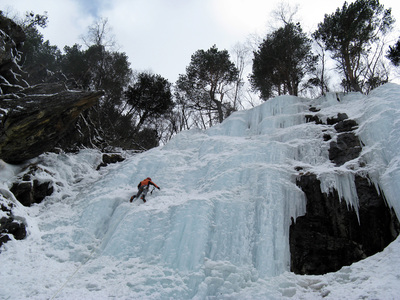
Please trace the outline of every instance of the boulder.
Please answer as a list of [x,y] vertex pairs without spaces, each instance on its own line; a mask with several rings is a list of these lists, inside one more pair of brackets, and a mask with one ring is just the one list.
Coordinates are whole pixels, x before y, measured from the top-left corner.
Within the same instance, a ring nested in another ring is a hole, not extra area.
[[15,239],[20,240],[25,238],[27,234],[26,228],[25,224],[21,222],[16,220],[14,215],[12,209],[15,205],[10,201],[4,197],[4,196],[0,191],[0,209],[2,217],[0,219],[0,247],[5,243],[10,240],[11,240],[10,236],[13,236]]
[[51,181],[40,182],[36,179],[32,181],[26,181],[16,182],[12,184],[10,190],[14,195],[19,202],[25,206],[30,206],[35,203],[40,203],[46,196],[50,196],[53,193],[54,189]]
[[10,190],[14,195],[17,200],[24,206],[30,206],[35,203],[40,203],[46,196],[50,196],[54,192],[53,181],[51,180],[37,179],[41,177],[41,173],[46,173],[51,176],[52,174],[51,172],[35,164],[31,164],[12,184]]
[[3,243],[4,243],[10,240],[10,237],[7,235],[11,235],[17,240],[21,240],[25,238],[27,233],[25,224],[16,222],[12,217],[10,218],[2,217],[0,220],[0,248]]
[[104,167],[108,165],[109,164],[113,164],[119,162],[121,162],[125,160],[125,158],[120,155],[121,154],[115,153],[110,154],[104,153],[102,156],[102,162],[100,163],[96,169],[97,170],[98,170],[102,167]]

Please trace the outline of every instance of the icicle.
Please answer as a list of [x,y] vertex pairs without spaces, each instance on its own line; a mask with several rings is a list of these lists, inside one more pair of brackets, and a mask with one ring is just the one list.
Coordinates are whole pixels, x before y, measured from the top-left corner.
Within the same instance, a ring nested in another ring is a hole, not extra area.
[[321,182],[321,192],[328,194],[334,190],[338,191],[339,201],[345,200],[347,204],[348,208],[354,208],[359,222],[359,200],[355,184],[355,175],[351,172],[330,172],[318,175]]

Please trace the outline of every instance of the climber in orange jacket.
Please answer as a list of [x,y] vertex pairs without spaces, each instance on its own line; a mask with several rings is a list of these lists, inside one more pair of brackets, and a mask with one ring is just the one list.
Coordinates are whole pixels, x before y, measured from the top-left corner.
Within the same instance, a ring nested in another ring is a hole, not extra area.
[[149,186],[152,185],[156,187],[156,188],[160,190],[160,188],[153,182],[152,181],[150,177],[148,177],[142,181],[138,184],[138,191],[136,195],[135,195],[130,198],[130,202],[132,202],[134,198],[139,198],[139,197],[144,201],[142,202],[146,202],[145,197],[146,196],[149,189]]

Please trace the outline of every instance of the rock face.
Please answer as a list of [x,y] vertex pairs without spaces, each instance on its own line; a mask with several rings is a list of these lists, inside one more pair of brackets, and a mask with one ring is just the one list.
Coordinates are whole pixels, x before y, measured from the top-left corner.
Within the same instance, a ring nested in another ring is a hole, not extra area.
[[82,112],[95,104],[102,95],[102,92],[66,91],[53,94],[46,94],[28,95],[24,97],[16,99],[6,99],[0,100],[0,105],[3,112],[0,116],[0,158],[9,163],[16,164],[35,157],[47,151],[52,151],[57,144],[74,126],[79,116]]
[[[374,186],[370,185],[367,178],[355,175],[355,184],[359,201],[358,216],[353,207],[349,207],[344,199],[339,199],[338,193],[334,190],[327,195],[321,191],[320,182],[315,174],[307,173],[300,176],[297,180],[297,185],[304,191],[307,201],[306,214],[292,221],[290,232],[291,271],[300,274],[318,275],[336,271],[342,267],[353,263],[381,251],[399,235],[400,225],[394,211],[388,207],[382,195],[377,192]],[[329,157],[338,167],[348,161],[357,158],[361,151],[361,146],[358,138],[353,131],[357,126],[355,121],[347,119],[347,115],[339,114],[337,118],[327,119],[328,125],[333,125],[337,132],[337,140],[330,142]],[[308,119],[319,124],[313,117]],[[330,140],[330,138],[324,136],[324,140]]]
[[[54,74],[48,78],[47,83],[42,83],[30,86],[25,79],[34,78],[22,70],[18,64],[21,47],[25,39],[25,34],[20,26],[0,14],[0,158],[9,163],[16,164],[37,156],[44,152],[53,150],[55,146],[61,143],[66,146],[61,140],[66,136],[78,136],[74,127],[81,118],[81,113],[93,106],[103,94],[102,92],[94,92],[70,90],[71,82],[61,74]],[[77,142],[69,139],[68,143]]]
[[[360,153],[362,148],[360,142],[358,138],[353,131],[355,129],[358,127],[356,122],[353,120],[344,119],[339,121],[334,127],[338,133],[337,137],[337,141],[332,141],[330,145],[329,154],[329,159],[333,162],[338,166],[342,165],[348,161],[358,157]],[[345,119],[348,115],[341,114],[342,116],[345,115]],[[329,119],[328,122],[329,125]]]
[[298,274],[311,274],[316,275],[337,271],[342,267],[353,263],[381,251],[399,235],[400,226],[394,211],[388,208],[382,196],[377,193],[374,186],[369,185],[368,180],[356,175],[356,186],[359,199],[359,222],[354,208],[348,207],[344,199],[339,199],[338,193],[334,191],[328,195],[321,192],[320,187],[320,182],[313,173],[301,177],[297,182],[306,195],[307,199],[306,215],[296,218],[296,223],[292,224],[290,230],[291,270]]
[[[27,72],[19,67],[20,52],[26,37],[22,28],[9,19],[0,14],[0,159],[11,164],[19,164],[29,159],[34,158],[45,152],[52,151],[59,147],[64,150],[76,149],[80,146],[97,146],[102,143],[95,125],[91,123],[88,110],[94,107],[104,92],[74,90],[76,87],[73,80],[68,80],[63,74],[49,72],[42,66],[38,69]],[[0,222],[0,246],[12,238],[23,239],[26,235],[26,225],[18,217],[13,215],[12,209],[15,205],[15,199],[25,206],[30,206],[35,203],[39,203],[47,196],[51,195],[57,183],[50,180],[39,179],[35,176],[36,172],[49,172],[35,165],[29,165],[25,171],[10,187],[11,193],[0,189],[0,208],[2,212]],[[119,157],[107,157],[103,160],[105,165],[123,159]]]

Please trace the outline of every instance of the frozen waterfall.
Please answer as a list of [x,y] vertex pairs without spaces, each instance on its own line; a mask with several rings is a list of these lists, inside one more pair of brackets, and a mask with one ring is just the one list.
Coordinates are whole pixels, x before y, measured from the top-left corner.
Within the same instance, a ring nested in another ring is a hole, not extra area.
[[[289,96],[274,98],[255,108],[235,113],[222,123],[205,131],[193,130],[180,133],[165,145],[131,157],[121,163],[95,172],[101,154],[88,149],[76,155],[47,154],[38,159],[39,163],[57,176],[57,191],[44,202],[31,208],[18,207],[18,212],[26,218],[30,235],[26,240],[7,243],[0,255],[1,279],[0,295],[13,299],[42,299],[46,298],[65,299],[279,299],[285,297],[295,299],[319,296],[330,287],[323,276],[303,277],[290,274],[289,230],[291,219],[304,214],[306,201],[303,193],[296,185],[297,167],[317,175],[325,192],[335,187],[347,202],[357,208],[357,198],[351,180],[359,167],[353,161],[336,168],[328,158],[329,142],[324,141],[323,135],[333,130],[328,126],[305,122],[310,106],[318,108],[317,115],[323,120],[344,112],[360,124],[357,133],[365,145],[360,158],[368,164],[364,172],[369,172],[374,183],[380,187],[399,216],[400,151],[400,86],[389,84],[375,90],[368,96],[356,94],[341,95],[331,94],[323,98],[312,100]],[[155,190],[145,203],[129,202],[130,196],[135,193],[138,182],[149,176],[161,187],[161,191]],[[330,280],[345,281],[343,272]],[[5,189],[9,178],[0,182]],[[332,288],[328,294],[341,295]],[[390,246],[399,248],[397,240]],[[322,282],[322,287],[313,286]]]

